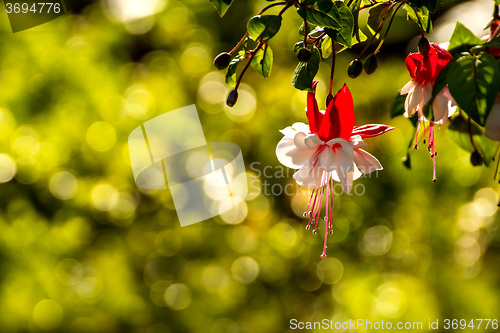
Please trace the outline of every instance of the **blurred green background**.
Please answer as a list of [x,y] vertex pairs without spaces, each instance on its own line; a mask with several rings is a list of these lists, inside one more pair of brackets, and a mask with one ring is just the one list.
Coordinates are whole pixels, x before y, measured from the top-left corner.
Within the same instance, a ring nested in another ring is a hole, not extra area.
[[[149,333],[208,332],[213,333],[288,332],[290,318],[305,321],[364,319],[375,321],[422,321],[425,329],[429,320],[490,318],[500,319],[500,238],[497,208],[499,187],[492,178],[495,168],[471,167],[468,154],[447,140],[445,127],[437,132],[438,162],[438,183],[431,183],[432,163],[425,148],[412,152],[412,171],[405,168],[401,161],[414,130],[405,118],[390,119],[389,112],[394,95],[409,79],[404,63],[408,43],[419,31],[401,15],[381,53],[379,71],[353,80],[346,76],[346,66],[359,52],[341,54],[337,60],[335,90],[347,83],[353,95],[358,124],[383,123],[395,126],[396,130],[368,141],[367,150],[379,158],[385,170],[371,177],[358,179],[366,194],[336,197],[334,207],[335,234],[328,239],[328,260],[321,260],[323,237],[306,231],[302,213],[307,204],[308,192],[296,188],[291,171],[280,166],[274,148],[282,136],[279,130],[297,121],[305,122],[306,93],[295,90],[290,82],[297,61],[292,49],[301,19],[291,10],[285,14],[281,32],[271,41],[276,63],[268,80],[251,71],[244,79],[238,104],[232,109],[223,105],[229,89],[224,82],[224,74],[212,67],[212,57],[231,48],[245,32],[245,22],[265,5],[265,1],[238,0],[221,20],[208,0],[159,0],[135,1],[81,2],[75,11],[39,27],[13,34],[4,9],[0,14],[0,332],[134,332]],[[213,219],[181,229],[169,191],[141,191],[133,181],[126,139],[131,131],[149,118],[196,103],[208,141],[229,141],[242,147],[251,191],[244,205]],[[324,101],[331,66],[325,61],[320,69],[318,95]],[[271,194],[289,183],[288,193]]]

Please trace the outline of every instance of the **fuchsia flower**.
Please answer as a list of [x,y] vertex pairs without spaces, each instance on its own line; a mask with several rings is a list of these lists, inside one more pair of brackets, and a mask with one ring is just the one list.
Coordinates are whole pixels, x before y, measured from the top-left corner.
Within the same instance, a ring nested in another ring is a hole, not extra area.
[[361,149],[367,145],[362,139],[377,136],[393,129],[387,125],[372,124],[361,126],[354,126],[355,118],[352,95],[346,85],[336,94],[327,107],[326,111],[320,111],[315,96],[316,80],[313,84],[313,92],[308,92],[306,113],[309,125],[302,123],[296,123],[281,131],[284,136],[278,144],[276,150],[277,158],[284,166],[299,170],[292,176],[299,185],[313,190],[310,199],[305,216],[310,217],[306,229],[310,228],[311,223],[315,222],[313,233],[315,233],[321,213],[323,198],[325,198],[325,234],[322,258],[326,259],[326,245],[328,228],[333,232],[332,218],[333,202],[333,180],[341,183],[344,193],[350,193],[353,181],[363,174],[368,174],[376,170],[381,170],[382,166],[374,156]]
[[406,65],[412,80],[407,83],[401,91],[401,95],[407,94],[405,102],[405,116],[410,117],[417,113],[419,121],[415,138],[415,143],[414,147],[416,150],[418,136],[420,129],[423,123],[425,133],[425,122],[429,121],[429,126],[428,149],[431,153],[433,160],[433,181],[436,180],[435,158],[436,154],[434,135],[434,124],[442,125],[446,123],[448,119],[456,110],[456,106],[447,86],[435,97],[432,107],[434,121],[430,121],[423,115],[423,109],[425,104],[430,101],[434,84],[441,71],[447,64],[452,59],[452,55],[437,44],[431,43],[428,55],[424,55],[420,53],[412,53],[407,56],[406,61]]

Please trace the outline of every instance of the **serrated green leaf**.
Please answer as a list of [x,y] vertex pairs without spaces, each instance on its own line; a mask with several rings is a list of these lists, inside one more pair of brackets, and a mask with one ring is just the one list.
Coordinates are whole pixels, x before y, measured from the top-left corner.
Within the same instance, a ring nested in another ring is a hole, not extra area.
[[226,75],[226,82],[229,86],[234,88],[236,85],[236,73],[237,67],[240,62],[243,58],[243,56],[239,55],[232,60],[228,67]]
[[327,36],[322,40],[321,45],[322,57],[326,59],[327,58],[328,58],[332,55],[333,51],[332,46],[332,41],[330,37],[328,36]]
[[306,0],[300,4],[300,6],[297,10],[298,14],[306,21],[317,26],[323,27],[327,27],[333,29],[341,29],[342,22],[340,14],[336,5],[330,0]]
[[267,78],[271,71],[273,63],[273,53],[270,47],[265,43],[264,47],[257,51],[253,59],[252,58],[251,66],[260,74],[265,78]]
[[452,54],[456,54],[469,51],[471,47],[483,43],[483,41],[472,33],[472,32],[461,23],[457,22],[449,43],[448,49]]
[[265,42],[272,38],[279,30],[281,26],[282,17],[277,15],[258,15],[249,20],[247,25],[247,29],[250,37],[255,41],[259,41],[260,38],[262,42]]
[[404,114],[405,112],[405,102],[407,95],[408,94],[402,95],[398,92],[393,101],[393,102],[390,114],[391,118],[393,118]]
[[449,139],[454,142],[463,149],[468,152],[473,152],[474,148],[471,142],[471,135],[475,146],[483,159],[484,164],[488,166],[492,160],[495,150],[496,144],[484,136],[484,130],[479,125],[474,122],[470,122],[470,135],[469,132],[469,124],[467,119],[460,115],[458,115],[452,118],[451,123],[448,129],[447,134]]
[[312,82],[318,71],[321,58],[320,51],[315,47],[313,47],[310,61],[306,63],[301,61],[295,70],[293,75],[292,82],[293,86],[297,89],[301,90],[312,91]]
[[335,1],[334,4],[338,9],[341,20],[341,25],[340,29],[335,30],[330,28],[325,28],[324,30],[330,38],[340,44],[349,48],[352,47],[352,40],[354,25],[354,19],[348,7],[341,1]]
[[421,8],[413,6],[407,3],[405,6],[407,13],[409,18],[418,24],[422,29],[424,31],[428,33],[432,33],[432,22],[430,18],[430,14],[428,9],[426,8],[428,7],[421,7]]
[[387,12],[391,6],[389,3],[380,3],[370,8],[369,13],[368,21],[367,22],[367,26],[371,33],[374,34],[378,28],[382,20],[382,19]]
[[232,2],[232,0],[209,0],[216,9],[221,17],[225,14]]
[[497,96],[500,78],[499,68],[494,57],[489,54],[482,52],[476,57],[471,55],[459,57],[451,66],[448,73],[448,86],[451,94],[459,106],[476,122],[483,127]]

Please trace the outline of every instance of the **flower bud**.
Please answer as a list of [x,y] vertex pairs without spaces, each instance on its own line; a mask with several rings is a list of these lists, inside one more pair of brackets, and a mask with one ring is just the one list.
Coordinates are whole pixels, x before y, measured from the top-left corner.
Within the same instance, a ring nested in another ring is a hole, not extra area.
[[237,90],[233,89],[233,91],[232,89],[228,95],[226,102],[227,106],[232,107],[235,105],[238,99],[238,94]]
[[371,53],[373,54],[369,54],[366,58],[363,65],[363,68],[366,74],[370,75],[374,73],[378,66],[378,61],[375,55],[376,54]]
[[311,58],[312,54],[310,50],[306,48],[301,48],[299,51],[297,56],[298,56],[299,61],[304,62],[309,62]]
[[227,68],[229,65],[231,61],[231,56],[229,53],[225,52],[220,54],[214,59],[214,65],[217,69],[221,70]]
[[358,59],[354,59],[349,65],[347,70],[348,74],[349,77],[354,78],[358,77],[361,73],[363,69],[363,65],[361,61]]
[[428,39],[425,37],[421,37],[418,44],[418,49],[419,51],[422,55],[427,56],[429,53],[430,49],[430,45]]
[[475,150],[471,153],[470,160],[470,161],[473,166],[481,166],[483,163],[483,159],[480,153],[476,150]]

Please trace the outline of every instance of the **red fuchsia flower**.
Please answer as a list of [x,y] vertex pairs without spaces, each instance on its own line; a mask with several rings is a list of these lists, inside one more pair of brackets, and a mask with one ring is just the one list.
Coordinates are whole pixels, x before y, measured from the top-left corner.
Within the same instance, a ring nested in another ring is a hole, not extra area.
[[[497,32],[497,30],[500,24],[500,20],[496,19],[492,21],[490,28],[490,36],[486,36],[486,39],[492,39],[498,36],[499,32]],[[487,49],[488,54],[489,53],[496,58],[500,58],[500,48],[498,47],[491,47]]]
[[279,161],[285,166],[299,170],[292,176],[299,185],[313,190],[304,216],[310,217],[306,230],[315,222],[313,231],[315,235],[321,214],[323,198],[325,198],[325,227],[324,248],[321,257],[326,259],[326,246],[328,229],[333,232],[332,216],[333,212],[333,195],[334,181],[340,182],[345,194],[350,193],[353,181],[363,174],[368,174],[376,170],[382,170],[382,166],[374,156],[361,149],[367,146],[363,139],[380,135],[394,128],[385,125],[373,124],[354,127],[355,119],[352,96],[347,86],[343,86],[330,102],[325,112],[319,110],[315,95],[317,80],[313,84],[313,92],[308,92],[306,113],[309,124],[296,123],[280,131],[284,136],[277,145],[276,152]]
[[419,121],[415,138],[415,143],[414,148],[417,149],[417,141],[420,129],[423,123],[425,136],[425,122],[429,121],[429,126],[428,149],[431,153],[433,160],[433,181],[436,180],[435,158],[436,154],[434,135],[434,124],[442,125],[446,123],[448,119],[456,110],[456,104],[446,86],[435,98],[432,107],[434,121],[430,121],[424,116],[423,111],[424,105],[431,99],[432,93],[432,89],[437,78],[441,71],[452,58],[452,55],[437,44],[431,43],[428,55],[424,55],[420,53],[412,53],[407,56],[406,61],[406,65],[412,80],[407,83],[401,91],[401,95],[407,94],[405,102],[405,116],[410,117],[417,113]]

